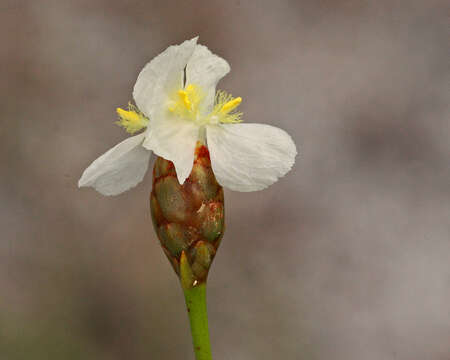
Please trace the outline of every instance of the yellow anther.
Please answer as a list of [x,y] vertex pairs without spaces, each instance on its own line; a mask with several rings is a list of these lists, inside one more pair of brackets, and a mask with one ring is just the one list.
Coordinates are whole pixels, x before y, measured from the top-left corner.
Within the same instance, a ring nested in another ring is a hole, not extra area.
[[232,94],[229,94],[224,91],[219,90],[216,94],[215,99],[215,104],[214,108],[212,112],[209,116],[208,120],[215,123],[237,123],[241,122],[242,113],[234,111],[239,105],[242,101],[242,97],[233,98]]
[[183,102],[186,108],[189,110],[191,109],[191,103],[189,99],[188,92],[184,90],[179,90],[178,93],[179,96]]
[[227,114],[239,106],[242,101],[242,99],[241,97],[237,97],[225,103],[220,110],[220,113],[225,114]]
[[118,108],[116,109],[117,113],[121,119],[132,122],[135,122],[139,121],[139,115],[137,112],[133,111],[128,111],[121,108]]
[[148,119],[144,115],[134,109],[138,110],[134,106],[130,104],[128,111],[121,108],[117,108],[116,110],[119,117],[119,121],[116,121],[118,125],[123,127],[128,133],[133,134],[138,131],[144,128],[148,125]]
[[174,91],[170,96],[168,103],[168,109],[174,116],[178,116],[188,120],[197,121],[199,117],[199,111],[200,105],[204,97],[203,91],[195,84],[189,84],[184,88]]

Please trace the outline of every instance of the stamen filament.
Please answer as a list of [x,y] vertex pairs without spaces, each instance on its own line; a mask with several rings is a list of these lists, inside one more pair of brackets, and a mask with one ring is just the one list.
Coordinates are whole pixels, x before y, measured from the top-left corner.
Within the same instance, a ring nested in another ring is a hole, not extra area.
[[227,114],[239,106],[242,101],[242,99],[241,97],[237,97],[225,103],[220,110],[221,113],[223,114]]

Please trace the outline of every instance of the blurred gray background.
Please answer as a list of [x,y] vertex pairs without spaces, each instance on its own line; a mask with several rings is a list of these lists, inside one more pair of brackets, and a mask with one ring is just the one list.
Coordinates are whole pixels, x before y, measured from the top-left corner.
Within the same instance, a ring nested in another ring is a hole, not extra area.
[[227,232],[210,274],[208,300],[213,351],[215,360],[279,359],[320,360],[450,360],[450,169],[448,7],[447,1],[358,1],[354,0],[244,1],[0,1],[0,98],[2,114],[0,118],[0,360],[51,360],[194,359],[181,288],[153,233],[149,212],[150,173],[138,187],[117,197],[103,197],[91,189],[77,189],[77,180],[90,162],[128,135],[114,124],[116,107],[128,104],[137,75],[145,63],[167,47],[200,34],[200,42],[229,61],[233,69],[219,86],[242,98],[245,121],[272,124],[290,132],[300,151],[294,170],[266,191],[241,194],[226,190]]

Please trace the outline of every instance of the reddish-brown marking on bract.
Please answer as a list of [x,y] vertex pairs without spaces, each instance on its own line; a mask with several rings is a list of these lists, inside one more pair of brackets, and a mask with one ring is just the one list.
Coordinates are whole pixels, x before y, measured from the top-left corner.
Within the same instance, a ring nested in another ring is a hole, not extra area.
[[210,159],[209,151],[207,147],[205,145],[201,145],[198,141],[197,144],[197,146],[195,150],[195,155],[197,159],[204,157],[208,159]]
[[[223,221],[224,215],[224,208],[223,189],[217,182],[212,171],[208,148],[198,142],[195,152],[193,170],[182,186],[178,182],[173,163],[160,157],[156,159],[153,171],[153,186],[150,201],[153,223],[160,242],[175,271],[179,274],[180,253],[185,250],[195,278],[199,282],[205,281],[209,269],[204,268],[203,263],[206,258],[201,259],[196,256],[198,245],[202,244],[202,248],[208,250],[211,261],[214,257],[223,235],[224,227]],[[165,182],[166,186],[161,187],[160,182],[173,177],[176,181]],[[215,226],[220,226],[216,230]]]

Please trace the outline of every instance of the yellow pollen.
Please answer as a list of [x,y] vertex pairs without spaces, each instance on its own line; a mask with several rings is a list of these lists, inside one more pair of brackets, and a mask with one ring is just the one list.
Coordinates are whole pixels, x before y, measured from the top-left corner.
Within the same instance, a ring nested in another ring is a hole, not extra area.
[[183,102],[186,108],[189,110],[191,109],[191,103],[189,99],[188,92],[184,90],[179,90],[178,93],[179,96]]
[[170,99],[168,103],[168,110],[173,113],[173,115],[177,116],[193,121],[198,121],[199,117],[199,107],[201,103],[205,96],[201,88],[194,84],[190,84],[183,88],[175,91],[170,95]]
[[119,121],[115,123],[122,127],[129,133],[133,134],[138,131],[142,130],[144,128],[148,126],[148,120],[136,107],[129,103],[128,111],[121,108],[117,108],[116,111],[119,117]]
[[220,110],[221,113],[223,114],[227,114],[239,106],[242,101],[242,99],[241,97],[237,97],[225,103]]
[[135,122],[139,121],[139,114],[138,114],[134,111],[128,111],[121,108],[117,108],[116,110],[120,118],[131,122]]

